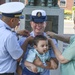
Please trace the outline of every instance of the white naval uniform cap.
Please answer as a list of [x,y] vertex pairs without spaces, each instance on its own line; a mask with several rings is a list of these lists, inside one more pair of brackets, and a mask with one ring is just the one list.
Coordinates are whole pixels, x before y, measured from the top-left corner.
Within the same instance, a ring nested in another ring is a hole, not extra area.
[[43,22],[47,20],[47,16],[45,11],[43,10],[33,10],[30,17],[31,21],[36,22]]
[[9,3],[5,3],[1,5],[0,6],[0,11],[2,14],[2,15],[13,18],[14,17],[19,17],[21,19],[25,17],[22,15],[22,12],[25,6],[22,2],[7,2]]

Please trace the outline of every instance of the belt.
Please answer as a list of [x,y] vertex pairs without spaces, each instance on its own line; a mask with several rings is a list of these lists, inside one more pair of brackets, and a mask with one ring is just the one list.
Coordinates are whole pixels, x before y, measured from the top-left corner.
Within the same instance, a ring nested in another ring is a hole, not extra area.
[[14,73],[3,73],[1,74],[0,75],[14,75]]

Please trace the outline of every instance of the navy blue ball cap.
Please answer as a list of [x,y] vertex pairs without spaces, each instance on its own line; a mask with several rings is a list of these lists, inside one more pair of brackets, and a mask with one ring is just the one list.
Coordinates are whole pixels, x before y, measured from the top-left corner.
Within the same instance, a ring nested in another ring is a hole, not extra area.
[[30,20],[34,22],[43,22],[47,20],[46,12],[43,10],[33,10],[31,16],[30,15]]
[[22,13],[25,6],[22,2],[7,2],[9,3],[5,3],[1,5],[0,6],[0,11],[2,14],[3,15],[9,17],[20,17],[18,18],[23,19],[23,17]]

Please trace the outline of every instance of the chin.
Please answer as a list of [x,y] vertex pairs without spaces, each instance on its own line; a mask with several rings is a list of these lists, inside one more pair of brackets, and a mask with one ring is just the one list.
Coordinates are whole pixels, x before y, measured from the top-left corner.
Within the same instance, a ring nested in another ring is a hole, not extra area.
[[37,32],[37,34],[41,35],[43,33],[41,32]]

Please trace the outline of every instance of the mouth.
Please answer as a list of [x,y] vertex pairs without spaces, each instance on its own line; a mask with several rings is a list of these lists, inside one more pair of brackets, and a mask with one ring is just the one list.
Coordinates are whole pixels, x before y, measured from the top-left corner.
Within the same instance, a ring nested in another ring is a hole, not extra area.
[[43,53],[46,53],[47,51],[48,50],[44,50]]
[[43,28],[36,28],[37,30],[41,30]]
[[42,29],[42,27],[40,26],[38,27],[35,28],[37,29]]

